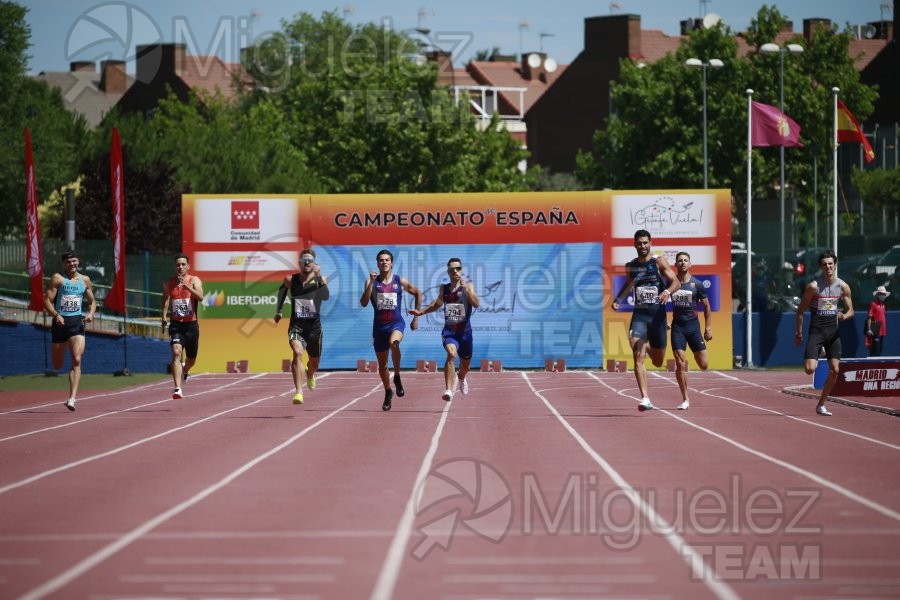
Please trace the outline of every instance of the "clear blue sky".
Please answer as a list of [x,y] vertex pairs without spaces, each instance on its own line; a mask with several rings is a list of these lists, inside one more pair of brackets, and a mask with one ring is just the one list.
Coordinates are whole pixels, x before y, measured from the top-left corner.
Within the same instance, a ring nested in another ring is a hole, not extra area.
[[[583,48],[583,22],[586,17],[630,13],[640,15],[643,29],[658,29],[675,36],[682,19],[715,12],[735,31],[745,30],[763,2],[748,0],[565,0],[518,1],[502,0],[378,0],[162,0],[127,2],[116,0],[18,0],[29,9],[27,20],[31,28],[29,72],[67,70],[71,60],[133,59],[135,46],[156,41],[185,41],[191,54],[217,54],[227,61],[236,62],[239,50],[267,32],[280,31],[282,20],[290,20],[300,11],[319,16],[322,12],[336,10],[353,23],[383,22],[400,31],[425,26],[439,46],[454,50],[454,63],[461,66],[479,50],[497,47],[510,54],[526,51],[543,50],[562,64],[570,63]],[[802,19],[813,17],[829,18],[838,24],[870,22],[881,19],[884,0],[769,0],[793,21],[795,31],[802,31]],[[892,18],[893,13],[885,9],[884,18]]]

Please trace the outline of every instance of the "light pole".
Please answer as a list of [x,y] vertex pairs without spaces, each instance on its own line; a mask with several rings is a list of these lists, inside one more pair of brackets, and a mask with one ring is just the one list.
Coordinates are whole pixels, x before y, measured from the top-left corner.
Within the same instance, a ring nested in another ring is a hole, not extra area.
[[703,161],[704,189],[708,189],[708,164],[707,141],[707,67],[720,68],[725,64],[720,60],[714,58],[705,63],[696,58],[688,58],[684,64],[689,67],[700,67],[702,70],[702,89],[703,111]]
[[[800,44],[787,44],[784,48],[774,43],[767,43],[760,46],[760,51],[766,53],[771,53],[778,52],[780,57],[780,110],[784,114],[784,56],[786,52],[797,54],[802,53],[804,49]],[[779,269],[782,268],[785,262],[785,236],[784,232],[785,214],[785,186],[784,163],[784,145],[780,146],[780,258]]]

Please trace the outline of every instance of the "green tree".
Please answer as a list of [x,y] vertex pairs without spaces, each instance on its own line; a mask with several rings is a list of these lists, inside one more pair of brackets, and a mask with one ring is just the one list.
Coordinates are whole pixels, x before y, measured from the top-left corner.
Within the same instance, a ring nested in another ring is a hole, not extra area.
[[502,191],[521,189],[525,183],[516,165],[527,155],[506,131],[494,123],[479,129],[465,102],[456,105],[447,89],[436,88],[437,65],[418,64],[419,48],[413,39],[375,24],[352,26],[334,13],[324,13],[319,21],[305,12],[284,25],[283,36],[259,46],[247,66],[261,86],[250,98],[255,102],[271,101],[283,114],[293,146],[304,149],[311,168],[329,193],[352,193]]
[[0,81],[5,97],[0,106],[0,131],[9,149],[0,156],[0,236],[24,236],[25,226],[24,127],[30,128],[39,201],[44,204],[54,191],[59,191],[76,177],[79,158],[79,149],[87,129],[83,119],[67,111],[58,90],[52,90],[43,83],[35,81],[25,74],[30,31],[25,19],[27,9],[14,3],[2,1],[0,5]]
[[[578,155],[576,174],[589,187],[634,188],[696,187],[702,186],[702,100],[699,70],[686,69],[683,62],[692,56],[705,62],[716,57],[725,63],[724,68],[707,70],[707,87],[709,187],[731,188],[742,203],[746,196],[747,89],[754,89],[754,100],[778,107],[780,100],[780,55],[759,52],[762,44],[773,41],[787,20],[775,7],[762,6],[744,37],[751,49],[746,57],[739,57],[737,43],[731,31],[724,25],[693,31],[676,53],[643,68],[630,59],[622,60],[620,79],[612,85],[614,112],[604,129],[595,133],[593,151]],[[820,173],[830,162],[833,110],[832,87],[839,87],[842,100],[853,106],[855,115],[862,121],[870,114],[876,91],[862,84],[849,52],[849,36],[820,26],[807,43],[798,36],[788,41],[804,44],[803,54],[784,56],[784,92],[785,112],[801,125],[802,148],[790,148],[785,151],[786,182],[799,197],[801,220],[812,213],[813,154],[817,159]],[[753,150],[753,195],[773,195],[779,180],[779,152],[777,148],[760,148]],[[743,214],[744,208],[737,204],[736,213]]]
[[883,208],[894,211],[900,207],[900,168],[878,169],[870,171],[861,171],[855,168],[852,174],[852,180],[854,185],[859,191],[868,210],[879,211]]

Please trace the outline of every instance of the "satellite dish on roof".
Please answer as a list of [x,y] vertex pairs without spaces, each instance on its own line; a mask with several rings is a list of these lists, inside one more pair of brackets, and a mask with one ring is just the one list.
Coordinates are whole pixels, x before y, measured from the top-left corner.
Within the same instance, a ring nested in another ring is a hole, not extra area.
[[544,67],[546,72],[551,73],[555,72],[558,67],[558,63],[552,58],[547,58],[544,62]]
[[867,39],[871,39],[875,37],[877,33],[877,28],[873,25],[869,24],[865,30],[864,35]]
[[530,68],[535,69],[540,67],[542,61],[540,55],[536,53],[530,53],[527,58],[527,63]]
[[721,16],[715,13],[709,13],[703,17],[702,23],[704,28],[708,29],[716,27],[722,20]]

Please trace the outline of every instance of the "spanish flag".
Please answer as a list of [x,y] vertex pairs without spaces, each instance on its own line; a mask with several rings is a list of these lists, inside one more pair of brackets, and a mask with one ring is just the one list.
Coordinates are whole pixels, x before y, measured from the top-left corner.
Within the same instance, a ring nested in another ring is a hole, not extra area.
[[875,154],[870,144],[857,120],[842,102],[838,98],[837,118],[838,142],[855,142],[863,144],[865,159],[867,163],[871,162],[875,159]]

